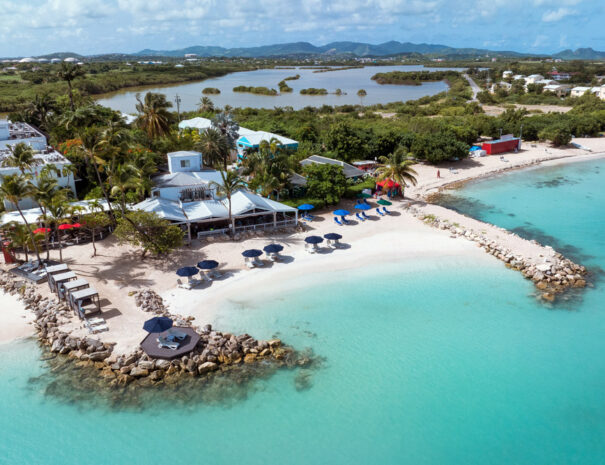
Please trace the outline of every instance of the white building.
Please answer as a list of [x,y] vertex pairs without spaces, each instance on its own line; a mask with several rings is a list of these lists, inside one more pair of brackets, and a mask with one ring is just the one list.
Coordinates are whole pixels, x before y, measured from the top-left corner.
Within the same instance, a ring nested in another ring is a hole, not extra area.
[[579,97],[583,96],[586,92],[589,92],[593,89],[590,87],[579,86],[571,89],[571,96],[574,97]]
[[[42,169],[46,166],[54,166],[57,170],[51,170],[50,175],[56,178],[59,186],[69,188],[75,197],[76,193],[74,175],[65,169],[72,163],[61,154],[47,145],[45,137],[38,131],[26,123],[14,123],[4,120],[0,124],[0,185],[4,176],[20,173],[18,167],[8,165],[11,154],[10,148],[20,143],[25,143],[34,149],[34,158],[32,166],[24,172],[32,176],[32,182],[36,184]],[[32,199],[25,199],[18,205],[26,210],[37,206]],[[4,206],[7,211],[15,210],[15,206],[5,201]]]
[[513,71],[509,70],[505,70],[507,71],[503,71],[502,76],[502,78],[506,78],[514,76],[513,75]]
[[22,123],[18,122],[14,123],[7,120],[0,120],[0,150],[4,150],[10,145],[15,145],[19,143],[24,143],[36,150],[45,150],[47,145],[46,137],[38,130],[26,123]]
[[564,96],[569,94],[571,90],[569,86],[567,86],[559,84],[549,84],[544,86],[543,91],[544,92],[551,92],[555,94],[560,97]]
[[298,220],[296,209],[245,190],[238,191],[232,197],[232,225],[228,221],[229,216],[228,201],[217,194],[216,185],[222,183],[221,172],[210,169],[203,169],[203,161],[202,154],[197,152],[175,152],[167,154],[170,173],[154,177],[154,186],[151,191],[151,197],[132,208],[155,213],[163,218],[183,226],[189,239],[223,233],[232,230],[236,232],[240,231],[295,226]]
[[534,84],[538,82],[544,80],[544,76],[539,74],[534,74],[527,76],[525,79],[525,84]]

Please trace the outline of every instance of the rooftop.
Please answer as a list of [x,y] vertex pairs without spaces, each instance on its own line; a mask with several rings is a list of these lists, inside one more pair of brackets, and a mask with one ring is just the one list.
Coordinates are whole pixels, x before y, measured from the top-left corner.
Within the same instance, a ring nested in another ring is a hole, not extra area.
[[339,160],[332,159],[330,158],[317,155],[313,155],[305,159],[300,162],[303,166],[313,163],[318,164],[329,164],[341,166],[343,169],[344,176],[348,178],[363,176],[366,174],[364,171],[359,169],[354,166]]
[[20,122],[13,122],[6,120],[0,120],[0,140],[17,140],[33,138],[46,138],[43,134],[32,126],[26,123]]
[[[45,150],[36,152],[33,158],[33,166],[39,166],[51,164],[69,164],[70,162],[60,153],[51,147],[47,147]],[[0,149],[0,171],[6,171],[15,169],[15,167],[9,166],[5,166],[4,163],[11,155],[11,150],[7,149]]]

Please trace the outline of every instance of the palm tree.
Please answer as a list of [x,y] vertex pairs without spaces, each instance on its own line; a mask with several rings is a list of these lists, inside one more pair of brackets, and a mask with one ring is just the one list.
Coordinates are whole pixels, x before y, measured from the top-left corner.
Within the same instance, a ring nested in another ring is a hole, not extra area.
[[31,187],[28,177],[22,174],[13,174],[4,177],[0,186],[0,197],[14,205],[18,211],[25,225],[29,232],[31,241],[33,245],[38,262],[40,262],[40,254],[30,226],[19,204],[20,201],[24,199],[32,196]]
[[50,117],[55,109],[55,102],[49,94],[45,93],[46,94],[36,94],[34,98],[27,107],[26,111],[29,116],[29,119],[41,128],[48,131],[48,125]]
[[234,230],[232,214],[232,195],[238,190],[247,188],[245,181],[236,171],[220,171],[222,183],[211,182],[209,187],[215,188],[218,195],[227,197],[228,203],[228,210],[229,226],[234,234]]
[[104,161],[99,156],[103,146],[103,143],[99,133],[95,128],[90,128],[81,133],[80,138],[81,143],[77,150],[84,156],[86,163],[91,163],[93,167],[99,186],[108,205],[111,219],[115,224],[115,216],[111,204],[109,195],[106,189],[100,174],[99,164],[104,164]]
[[110,195],[118,199],[122,212],[125,213],[127,209],[126,204],[126,195],[128,191],[135,190],[138,188],[141,180],[139,177],[136,169],[130,165],[124,164],[111,166],[109,173],[108,180],[111,187]]
[[210,112],[214,111],[214,105],[212,101],[209,97],[205,96],[203,96],[200,100],[198,106],[198,110],[203,113]]
[[[59,188],[57,180],[51,176],[49,170],[45,167],[39,176],[36,184],[30,183],[30,187],[32,191],[32,197],[39,207],[42,213],[41,217],[43,222],[44,228],[48,230],[50,222],[47,213],[47,207],[48,207]],[[44,235],[44,240],[46,251],[46,259],[50,259],[50,254],[48,242],[48,231],[46,231]]]
[[138,93],[136,97],[137,101],[136,108],[139,114],[136,123],[138,127],[144,130],[151,139],[163,136],[170,131],[170,114],[167,109],[172,107],[172,103],[166,100],[166,95],[148,92],[142,101]]
[[2,165],[8,167],[17,167],[22,174],[25,175],[26,170],[30,170],[34,163],[34,151],[30,146],[22,142],[13,146],[9,145],[8,148],[11,154],[3,161]]
[[24,225],[16,222],[12,222],[4,226],[8,231],[8,235],[14,247],[22,247],[25,257],[25,262],[29,261],[28,248],[31,243],[30,230]]
[[61,231],[58,229],[59,225],[64,223],[66,219],[71,216],[73,212],[70,207],[70,205],[65,190],[57,190],[54,194],[46,206],[46,209],[49,220],[55,223],[56,233],[58,240],[60,257],[60,261],[62,261],[62,248]]
[[401,146],[393,153],[387,156],[381,156],[379,159],[381,163],[376,170],[377,178],[379,180],[383,180],[390,179],[400,185],[402,189],[402,196],[404,196],[404,189],[408,186],[408,182],[412,185],[416,185],[417,181],[415,176],[417,173],[411,166],[415,163],[408,156],[407,150]]
[[225,139],[226,149],[223,154],[223,169],[226,170],[227,168],[231,150],[235,150],[236,146],[236,142],[239,137],[239,126],[230,113],[223,112],[216,115],[212,120],[212,127],[220,132]]
[[75,110],[74,100],[73,99],[72,83],[76,78],[86,75],[85,70],[80,66],[63,62],[60,69],[57,73],[57,76],[64,81],[67,82],[69,99],[70,101],[70,106],[71,112]]
[[194,145],[194,149],[202,153],[203,155],[203,159],[207,165],[214,167],[218,167],[224,164],[224,154],[229,152],[228,144],[225,138],[218,129],[210,127],[204,130],[200,135],[200,141]]

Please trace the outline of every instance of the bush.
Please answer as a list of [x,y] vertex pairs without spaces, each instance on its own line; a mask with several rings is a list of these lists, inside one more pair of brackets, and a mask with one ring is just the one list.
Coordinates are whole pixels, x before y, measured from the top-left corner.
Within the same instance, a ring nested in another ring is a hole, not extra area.
[[213,95],[220,94],[220,90],[217,88],[209,87],[207,87],[202,90],[202,94],[207,95]]
[[372,177],[366,177],[360,182],[356,184],[350,185],[347,187],[345,192],[344,197],[349,198],[356,198],[358,194],[360,194],[363,190],[368,189],[375,189],[376,185],[376,180]]
[[149,250],[156,255],[166,254],[183,244],[183,233],[180,228],[161,218],[157,214],[140,211],[127,212],[127,218],[120,217],[114,233],[121,243],[125,242],[141,249],[143,259]]
[[326,204],[334,204],[338,203],[346,191],[347,185],[347,181],[343,173],[342,167],[338,165],[324,164],[311,164],[306,166],[302,169],[307,180],[307,194],[309,198],[323,199]]
[[569,144],[572,138],[572,134],[568,127],[561,125],[556,125],[543,129],[539,134],[539,138],[542,140],[547,140],[551,142],[554,146],[560,146]]

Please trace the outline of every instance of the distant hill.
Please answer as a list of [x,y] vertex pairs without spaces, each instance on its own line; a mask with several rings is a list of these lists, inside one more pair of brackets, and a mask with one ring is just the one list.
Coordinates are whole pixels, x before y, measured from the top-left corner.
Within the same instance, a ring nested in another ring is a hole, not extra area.
[[195,54],[201,57],[209,57],[213,56],[258,58],[276,56],[303,55],[350,55],[360,57],[373,57],[403,54],[417,54],[443,56],[454,55],[479,56],[483,55],[498,56],[525,56],[529,55],[511,51],[492,51],[484,49],[464,48],[455,48],[444,45],[434,44],[416,44],[408,42],[389,41],[381,44],[373,44],[354,42],[334,42],[321,46],[316,46],[307,42],[299,42],[252,47],[228,48],[216,46],[195,46],[174,50],[156,50],[146,49],[135,53],[136,56],[150,56],[181,57],[187,54]]
[[601,51],[596,51],[591,48],[579,48],[574,51],[569,49],[562,51],[552,56],[556,58],[567,60],[600,60],[605,59],[605,52]]

